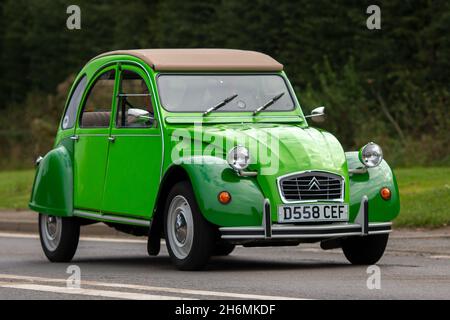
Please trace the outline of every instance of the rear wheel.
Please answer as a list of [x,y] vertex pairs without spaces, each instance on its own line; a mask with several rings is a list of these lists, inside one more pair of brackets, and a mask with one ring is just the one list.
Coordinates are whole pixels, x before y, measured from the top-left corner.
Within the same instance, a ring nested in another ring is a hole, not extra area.
[[192,188],[189,182],[180,182],[175,185],[170,192],[166,203],[164,220],[166,244],[171,258],[175,265],[181,270],[198,270],[203,268],[207,263],[212,253],[215,237],[214,227],[205,220],[199,209],[194,196]]
[[54,262],[69,262],[73,257],[77,249],[79,240],[80,228],[79,222],[73,218],[59,217],[41,214],[39,216],[39,229],[41,245],[45,254],[49,261]]
[[342,248],[345,256],[350,263],[357,265],[371,265],[377,263],[384,253],[388,240],[389,234],[381,234],[377,235],[371,235],[363,237],[353,237],[342,240]]

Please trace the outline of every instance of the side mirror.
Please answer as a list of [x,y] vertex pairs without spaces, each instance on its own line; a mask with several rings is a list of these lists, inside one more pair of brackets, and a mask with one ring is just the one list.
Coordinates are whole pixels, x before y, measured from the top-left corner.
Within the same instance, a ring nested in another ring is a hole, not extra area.
[[319,107],[318,107],[312,110],[311,115],[305,116],[307,118],[311,118],[311,120],[317,123],[321,123],[325,121],[326,117],[325,112],[325,107],[323,106]]
[[133,122],[138,123],[144,123],[150,120],[153,120],[153,117],[151,117],[149,112],[145,110],[136,108],[132,108],[128,109],[128,117],[130,117],[135,118],[131,121]]

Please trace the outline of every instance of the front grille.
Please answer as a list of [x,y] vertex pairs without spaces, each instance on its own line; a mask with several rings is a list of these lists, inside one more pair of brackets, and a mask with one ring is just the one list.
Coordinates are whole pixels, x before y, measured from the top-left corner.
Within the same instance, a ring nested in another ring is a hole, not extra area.
[[344,181],[342,177],[335,174],[323,172],[303,172],[305,173],[295,174],[283,177],[279,182],[280,190],[283,197],[286,201],[298,201],[321,200],[343,200],[344,185]]

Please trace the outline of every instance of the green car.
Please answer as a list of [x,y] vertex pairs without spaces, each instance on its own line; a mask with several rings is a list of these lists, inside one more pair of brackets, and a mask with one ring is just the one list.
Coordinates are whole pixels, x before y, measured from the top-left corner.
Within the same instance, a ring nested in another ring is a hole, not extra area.
[[29,207],[38,213],[41,244],[48,259],[54,262],[69,262],[76,252],[81,226],[102,222],[120,231],[138,236],[148,236],[148,254],[158,255],[163,237],[173,263],[181,270],[195,270],[204,267],[212,255],[229,255],[236,246],[296,246],[302,243],[319,242],[323,250],[341,248],[349,261],[354,264],[374,264],[383,256],[393,221],[400,209],[398,188],[394,174],[385,161],[380,147],[371,141],[357,152],[345,152],[336,138],[326,131],[311,126],[311,122],[324,121],[324,107],[315,108],[310,115],[304,115],[281,64],[267,55],[253,51],[206,49],[150,49],[108,52],[93,59],[80,71],[71,89],[52,150],[36,161],[37,169]]

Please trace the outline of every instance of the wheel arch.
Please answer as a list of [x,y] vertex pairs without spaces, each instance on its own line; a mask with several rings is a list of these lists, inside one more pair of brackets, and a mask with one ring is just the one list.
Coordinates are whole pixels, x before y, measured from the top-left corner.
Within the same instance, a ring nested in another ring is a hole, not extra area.
[[181,166],[177,165],[171,165],[166,171],[161,181],[160,186],[157,197],[155,208],[152,219],[151,227],[150,231],[150,235],[157,235],[162,236],[164,228],[163,229],[164,211],[166,198],[172,187],[177,183],[183,181],[189,181],[191,184],[190,178],[187,171]]
[[64,217],[68,217],[73,215],[73,171],[72,158],[70,152],[64,145],[60,145],[46,154],[39,164],[37,168],[33,185],[29,207],[33,210],[41,213]]
[[[400,199],[398,186],[394,172],[384,159],[379,166],[373,168],[369,168],[366,173],[350,175],[350,210],[351,222],[358,213],[362,197],[365,195],[369,198],[369,218],[371,222],[388,222],[393,220],[400,213]],[[358,156],[358,152],[347,152],[346,155],[349,169],[355,169],[362,166]],[[388,187],[391,191],[391,198],[387,201],[382,199],[379,191],[384,187]]]
[[[154,223],[157,224],[156,220],[161,216],[164,209],[165,197],[168,193],[170,188],[177,182],[185,180],[191,184],[198,206],[204,218],[214,225],[227,227],[240,226],[254,226],[261,225],[264,197],[255,177],[244,178],[237,176],[235,172],[231,169],[225,160],[221,159],[215,159],[217,161],[209,161],[214,159],[205,159],[206,163],[195,159],[185,159],[179,164],[173,164],[165,171],[164,178],[162,179],[154,213],[155,218]],[[218,201],[218,194],[223,191],[228,191],[232,196],[232,201],[227,204],[223,204]]]
[[[255,177],[250,177],[246,178],[238,177],[236,174],[223,159],[204,164],[200,161],[186,159],[179,164],[173,164],[165,171],[158,194],[150,231],[150,235],[155,230],[161,230],[166,197],[169,192],[171,187],[176,183],[182,181],[188,181],[191,185],[199,208],[204,218],[214,225],[222,227],[249,226],[259,226],[262,222],[262,212],[264,196]],[[232,197],[232,201],[228,204],[221,204],[218,200],[218,194],[222,191],[229,191]]]

